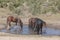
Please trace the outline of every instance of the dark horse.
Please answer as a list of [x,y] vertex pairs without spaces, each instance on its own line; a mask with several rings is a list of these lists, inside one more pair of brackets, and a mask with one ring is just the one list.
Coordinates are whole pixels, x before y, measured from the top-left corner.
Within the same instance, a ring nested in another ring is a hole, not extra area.
[[7,26],[8,24],[7,29],[10,29],[11,23],[11,22],[15,22],[17,26],[17,24],[18,22],[22,30],[23,25],[22,21],[20,21],[22,20],[17,17],[9,16],[7,18]]
[[29,21],[29,28],[33,30],[37,30],[36,31],[38,35],[40,30],[41,33],[42,35],[42,27],[45,26],[46,28],[46,22],[45,22],[42,20],[38,18],[30,18]]

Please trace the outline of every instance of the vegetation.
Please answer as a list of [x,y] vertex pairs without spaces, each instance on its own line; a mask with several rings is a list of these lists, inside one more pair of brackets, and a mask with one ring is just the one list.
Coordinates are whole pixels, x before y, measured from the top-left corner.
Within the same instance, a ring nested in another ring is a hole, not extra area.
[[26,11],[26,8],[25,8],[23,4],[26,3],[26,6],[29,7],[27,11],[28,11],[33,15],[41,14],[52,13],[58,13],[60,10],[60,0],[0,0],[0,6],[1,8],[5,8],[8,7],[9,9],[10,10],[15,13],[19,15],[20,14],[24,13],[23,12],[22,10],[24,10],[24,7]]

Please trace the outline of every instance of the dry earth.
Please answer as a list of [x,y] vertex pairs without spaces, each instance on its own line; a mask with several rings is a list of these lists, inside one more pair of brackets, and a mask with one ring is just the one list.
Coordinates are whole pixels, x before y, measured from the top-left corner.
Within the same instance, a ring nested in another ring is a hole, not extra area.
[[0,40],[60,40],[60,36],[47,36],[35,35],[17,35],[6,33],[0,33]]
[[30,36],[23,36],[15,37],[17,36],[13,37],[7,36],[2,36],[1,38],[0,36],[0,40],[60,40],[60,37],[44,37],[38,36],[36,37],[32,36],[34,37]]

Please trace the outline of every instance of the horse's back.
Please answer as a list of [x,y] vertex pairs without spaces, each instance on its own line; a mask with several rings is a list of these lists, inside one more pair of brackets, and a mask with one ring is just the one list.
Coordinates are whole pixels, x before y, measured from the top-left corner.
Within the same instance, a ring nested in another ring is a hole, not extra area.
[[12,16],[9,16],[8,15],[7,20],[11,20],[15,17]]
[[8,16],[7,19],[7,21],[14,21],[12,22],[18,21],[18,20],[17,16],[16,18],[13,16]]

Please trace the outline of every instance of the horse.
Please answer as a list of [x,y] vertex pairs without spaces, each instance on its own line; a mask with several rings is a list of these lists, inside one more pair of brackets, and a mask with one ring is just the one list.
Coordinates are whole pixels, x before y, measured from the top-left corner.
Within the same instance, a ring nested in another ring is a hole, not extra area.
[[9,16],[7,18],[7,28],[9,31],[11,24],[11,22],[15,22],[17,26],[17,24],[18,22],[22,30],[23,24],[23,23],[21,19],[17,17]]
[[35,18],[30,18],[29,21],[29,25],[28,25],[30,29],[32,28],[33,29],[35,25],[35,20],[36,22]]
[[30,18],[29,21],[29,28],[32,29],[32,30],[37,32],[38,35],[39,33],[40,31],[42,35],[42,27],[45,26],[46,28],[46,22],[38,18]]

